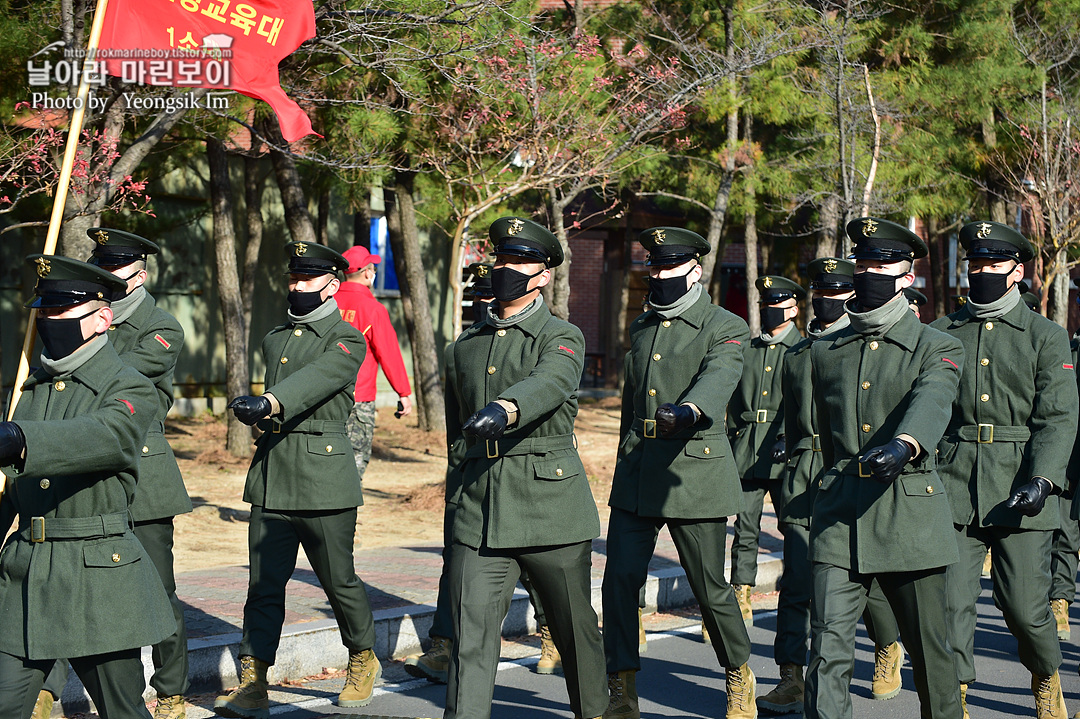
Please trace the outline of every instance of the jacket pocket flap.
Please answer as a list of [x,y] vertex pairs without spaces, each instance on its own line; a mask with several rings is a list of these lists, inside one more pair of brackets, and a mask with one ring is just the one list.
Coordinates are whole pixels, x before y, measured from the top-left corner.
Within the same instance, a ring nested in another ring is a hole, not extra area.
[[351,451],[351,446],[347,438],[343,435],[326,434],[324,435],[310,435],[306,436],[307,448],[308,452],[320,455],[340,455]]
[[86,544],[83,549],[84,566],[89,567],[115,567],[127,565],[140,560],[142,554],[132,541],[127,539],[115,539],[111,540],[103,540]]
[[722,444],[718,437],[716,440],[704,439],[692,439],[687,442],[684,451],[687,456],[705,459],[711,459],[723,457]]
[[533,466],[536,478],[549,481],[561,481],[580,474],[580,468],[576,462],[568,461],[569,457],[560,459],[536,462]]
[[940,479],[935,474],[929,473],[915,473],[903,475],[899,478],[905,494],[914,497],[932,497],[943,493]]

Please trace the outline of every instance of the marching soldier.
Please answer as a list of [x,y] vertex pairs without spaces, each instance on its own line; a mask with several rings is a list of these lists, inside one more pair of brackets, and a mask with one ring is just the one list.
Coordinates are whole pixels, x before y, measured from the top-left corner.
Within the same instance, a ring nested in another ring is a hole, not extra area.
[[[139,458],[162,401],[151,382],[122,361],[105,335],[114,319],[109,299],[126,291],[125,282],[103,269],[65,257],[37,255],[31,257],[40,278],[35,288],[38,332],[44,346],[40,368],[27,379],[12,422],[0,422],[0,466],[8,479],[0,504],[0,531],[6,531],[16,514],[20,523],[0,553],[0,611],[6,629],[0,633],[0,717],[30,717],[46,677],[59,658],[69,660],[103,718],[150,718],[142,698],[144,680],[139,648],[162,642],[178,629],[160,578],[130,525],[129,508],[136,493]],[[117,611],[117,603],[138,608],[135,612]]]
[[904,290],[905,297],[907,298],[910,309],[921,319],[921,308],[927,304],[928,298],[921,292],[911,287],[909,287]]
[[[784,431],[789,452],[787,471],[783,477],[777,513],[784,539],[784,563],[779,585],[774,658],[779,667],[780,681],[772,691],[756,700],[761,709],[781,714],[802,712],[804,695],[803,668],[806,660],[810,630],[811,575],[808,555],[809,531],[814,489],[824,470],[821,445],[813,403],[812,369],[810,354],[811,346],[850,326],[844,304],[854,296],[854,262],[837,258],[819,258],[808,264],[814,319],[807,324],[808,336],[788,351],[783,365]],[[876,699],[890,699],[901,690],[900,672],[903,656],[898,640],[899,629],[880,587],[874,582],[868,595],[864,621],[876,648],[872,695]]]
[[[1076,520],[1080,511],[1080,505],[1076,501],[1076,487],[1080,472],[1080,439],[1074,443],[1067,470],[1067,486],[1060,499],[1060,528],[1054,532],[1051,560],[1051,570],[1052,580],[1050,594],[1051,609],[1055,619],[1058,639],[1066,640],[1070,638],[1069,608],[1075,596],[1078,554],[1080,547],[1080,523]],[[1080,358],[1080,329],[1073,335],[1070,345],[1074,370]],[[1076,378],[1080,386],[1080,372]]]
[[639,718],[636,675],[640,667],[636,618],[639,589],[644,585],[659,530],[668,525],[720,664],[726,669],[727,715],[730,719],[756,717],[755,678],[748,665],[751,644],[733,592],[724,575],[727,516],[738,513],[741,503],[738,473],[723,424],[725,408],[740,379],[748,328],[741,319],[712,303],[700,284],[701,268],[697,260],[711,248],[698,234],[681,228],[659,227],[640,233],[638,240],[648,252],[650,309],[634,321],[630,329],[631,350],[626,357],[619,450],[609,502],[611,509],[603,585],[604,639],[609,677],[610,704],[604,718],[635,719]]
[[852,324],[810,347],[814,404],[825,472],[819,481],[813,503],[809,552],[813,592],[811,606],[811,656],[806,678],[805,715],[808,719],[841,719],[851,716],[850,688],[856,623],[875,577],[891,606],[910,658],[924,718],[960,719],[960,689],[946,636],[945,567],[958,559],[948,500],[935,467],[934,450],[946,427],[964,356],[960,342],[922,324],[910,309],[902,290],[913,282],[913,259],[927,255],[925,243],[901,225],[869,217],[852,221],[845,229],[855,245],[854,298],[845,307]]
[[[579,383],[585,355],[583,335],[576,327],[552,316],[539,292],[551,279],[550,269],[563,263],[563,251],[557,239],[545,227],[524,218],[506,217],[495,221],[488,230],[497,257],[490,277],[497,305],[481,323],[467,329],[447,351],[447,431],[451,463],[461,456],[456,468],[460,485],[451,500],[455,505],[449,579],[454,640],[450,656],[445,717],[489,718],[500,647],[500,629],[521,570],[527,570],[548,614],[552,639],[561,655],[571,706],[577,717],[599,718],[606,705],[602,647],[596,614],[591,606],[591,540],[599,535],[599,517],[573,437]],[[463,456],[453,448],[464,438]]]
[[743,375],[727,409],[727,429],[735,461],[740,473],[743,501],[735,522],[732,555],[731,582],[747,629],[752,625],[751,591],[756,582],[760,525],[765,495],[769,493],[774,509],[780,505],[780,478],[784,471],[787,457],[783,427],[783,394],[781,379],[786,351],[803,339],[793,320],[798,314],[798,304],[807,294],[800,285],[783,277],[765,276],[757,279],[756,286],[760,294],[761,335],[752,339],[744,349]]
[[1034,249],[1022,235],[1007,226],[992,221],[967,224],[960,230],[960,241],[967,250],[969,298],[963,309],[932,324],[964,344],[965,366],[948,431],[939,448],[943,478],[950,501],[960,561],[948,569],[948,601],[951,635],[960,682],[965,687],[975,679],[974,642],[980,571],[987,548],[992,550],[994,597],[1019,645],[1019,658],[1030,672],[1038,717],[1061,717],[1067,715],[1057,670],[1062,659],[1049,602],[1051,541],[1060,523],[1058,500],[1076,435],[1077,385],[1067,334],[1061,327],[1025,307],[1017,285],[1024,275],[1023,263],[1034,258]]
[[293,242],[285,246],[289,256],[288,322],[269,331],[260,348],[266,363],[264,395],[235,397],[228,406],[239,420],[262,429],[246,480],[244,500],[252,505],[249,532],[249,590],[244,609],[243,638],[240,646],[241,684],[234,692],[217,698],[213,709],[222,716],[268,719],[267,671],[274,662],[285,617],[285,587],[295,567],[298,549],[302,545],[333,610],[349,658],[345,685],[336,702],[344,708],[368,705],[382,669],[372,650],[376,634],[365,586],[354,570],[353,550],[358,507],[362,502],[360,479],[344,423],[353,405],[354,383],[367,348],[362,334],[342,319],[334,297],[348,262],[342,255],[317,243]]

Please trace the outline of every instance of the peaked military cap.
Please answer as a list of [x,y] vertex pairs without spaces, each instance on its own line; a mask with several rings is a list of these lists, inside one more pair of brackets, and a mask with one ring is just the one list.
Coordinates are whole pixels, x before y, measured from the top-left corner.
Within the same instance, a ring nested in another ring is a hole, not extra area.
[[707,241],[697,233],[686,229],[673,227],[655,227],[641,232],[638,236],[638,241],[649,253],[645,266],[676,266],[708,254],[711,249]]
[[797,283],[784,277],[767,275],[758,278],[755,283],[759,292],[761,304],[775,304],[793,298],[800,300],[805,297],[806,291]]
[[349,267],[349,261],[341,254],[321,244],[309,242],[298,241],[285,244],[285,248],[289,258],[288,273],[293,274],[315,276],[326,274],[333,274],[344,273]]
[[471,285],[467,290],[466,296],[483,299],[495,297],[492,288],[491,279],[492,265],[487,263],[476,262],[469,265],[468,269],[474,279]]
[[852,261],[833,257],[823,257],[811,261],[807,266],[807,271],[810,277],[810,289],[815,290],[854,290],[853,278],[855,265]]
[[111,301],[113,296],[122,296],[127,287],[127,283],[106,270],[91,264],[63,256],[35,254],[27,257],[27,262],[35,267],[38,278],[34,291],[35,297],[26,303],[26,307],[62,308],[76,305],[93,300]]
[[553,233],[545,227],[529,219],[516,217],[502,217],[493,222],[489,228],[489,237],[494,248],[493,254],[517,257],[542,262],[549,268],[561,265],[564,260],[564,255],[561,245]]
[[914,233],[902,225],[887,220],[870,217],[863,217],[850,221],[846,227],[846,233],[855,246],[851,257],[855,259],[866,259],[888,262],[909,261],[926,256],[929,252],[926,244]]
[[119,267],[141,260],[145,260],[148,254],[157,254],[160,248],[157,244],[138,235],[126,231],[108,228],[91,228],[86,230],[86,235],[95,242],[95,246],[88,261],[93,264],[108,267]]
[[1010,259],[1022,263],[1033,259],[1035,255],[1034,248],[1024,236],[1009,226],[991,221],[982,221],[966,224],[960,231],[959,236],[960,242],[967,252],[967,258]]
[[926,305],[929,299],[921,292],[913,288],[909,287],[904,289],[904,294],[907,300],[908,304],[913,304],[919,307]]

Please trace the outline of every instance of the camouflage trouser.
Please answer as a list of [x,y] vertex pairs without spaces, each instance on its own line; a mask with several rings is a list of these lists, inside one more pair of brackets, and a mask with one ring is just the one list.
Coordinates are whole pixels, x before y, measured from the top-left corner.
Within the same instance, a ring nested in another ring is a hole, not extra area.
[[351,443],[358,472],[362,481],[367,464],[370,460],[375,422],[375,402],[355,402],[346,422],[347,432]]

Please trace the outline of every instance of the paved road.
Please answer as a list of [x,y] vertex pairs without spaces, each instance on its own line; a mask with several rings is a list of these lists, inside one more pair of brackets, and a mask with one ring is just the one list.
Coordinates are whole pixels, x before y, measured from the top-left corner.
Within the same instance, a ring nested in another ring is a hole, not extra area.
[[[710,647],[701,642],[699,623],[688,617],[669,617],[661,630],[651,632],[638,683],[643,717],[719,717],[724,715],[723,678]],[[983,580],[977,641],[979,680],[969,691],[969,707],[974,718],[989,719],[1035,716],[1028,675],[1016,658],[1016,646],[990,596],[988,580]],[[286,703],[274,706],[271,715],[298,719],[344,713],[364,717],[441,717],[444,687],[406,677],[395,664],[371,705],[363,710],[341,710],[329,703],[340,688],[341,679],[318,681],[293,687],[277,687],[273,700]],[[507,654],[530,654],[521,658],[504,661],[499,671],[492,719],[534,719],[570,716],[562,678],[536,675],[531,669],[537,660],[532,646],[503,645]],[[855,674],[852,686],[854,717],[910,718],[920,715],[909,666],[903,670],[904,691],[892,700],[881,702],[870,700],[870,683],[873,665],[872,646],[861,630],[857,641]],[[759,678],[759,693],[768,692],[777,681],[777,670],[771,659],[776,613],[763,609],[755,613],[756,623],[750,634],[753,644],[752,668]],[[1070,711],[1080,710],[1080,677],[1076,674],[1080,652],[1070,641],[1062,644],[1065,659],[1061,674]],[[1080,638],[1080,626],[1073,628],[1074,636]],[[197,710],[188,716],[204,715]]]

